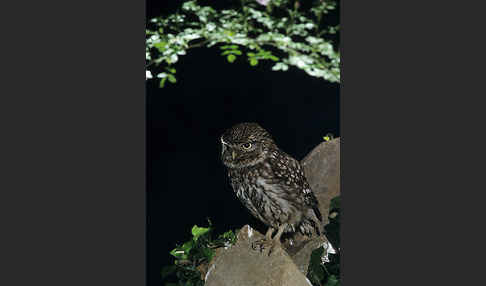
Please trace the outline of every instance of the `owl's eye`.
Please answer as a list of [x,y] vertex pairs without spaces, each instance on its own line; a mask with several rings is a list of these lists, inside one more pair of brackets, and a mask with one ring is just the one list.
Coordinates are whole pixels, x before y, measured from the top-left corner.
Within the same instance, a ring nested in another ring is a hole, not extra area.
[[241,145],[243,148],[247,150],[251,148],[252,146],[252,144],[250,143],[245,143]]

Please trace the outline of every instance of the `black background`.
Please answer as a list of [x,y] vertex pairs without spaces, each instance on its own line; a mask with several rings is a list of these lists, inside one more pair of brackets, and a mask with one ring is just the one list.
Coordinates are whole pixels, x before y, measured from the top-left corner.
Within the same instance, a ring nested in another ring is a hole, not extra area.
[[[194,224],[207,225],[207,218],[211,219],[218,233],[243,226],[248,223],[263,232],[266,228],[250,215],[235,197],[229,184],[224,167],[220,161],[220,136],[224,130],[239,122],[258,122],[271,133],[281,149],[300,160],[323,140],[323,136],[329,133],[339,136],[339,85],[309,76],[301,70],[291,67],[287,72],[276,72],[271,70],[272,63],[261,63],[254,68],[242,57],[232,64],[228,63],[217,48],[199,48],[188,51],[187,55],[181,57],[176,65],[178,81],[175,85],[167,82],[164,88],[159,88],[156,79],[147,83],[147,233],[148,285],[160,285],[160,267],[172,262],[168,252],[177,244],[190,239],[190,229]],[[168,3],[160,1],[147,1],[147,19],[172,12],[178,7],[178,3]]]

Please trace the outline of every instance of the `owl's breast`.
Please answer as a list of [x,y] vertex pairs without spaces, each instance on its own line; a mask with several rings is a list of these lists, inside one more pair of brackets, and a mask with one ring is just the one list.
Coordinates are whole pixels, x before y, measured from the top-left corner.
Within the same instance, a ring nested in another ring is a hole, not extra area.
[[257,174],[250,171],[239,170],[237,171],[230,171],[229,174],[230,179],[233,190],[240,201],[250,212],[254,216],[268,224],[268,222],[262,214],[262,209],[265,204],[265,197],[263,193],[263,189],[256,183],[257,179]]
[[253,172],[235,172],[230,174],[231,183],[235,193],[238,198],[253,215],[268,225],[276,227],[282,223],[287,222],[292,217],[296,217],[299,208],[296,200],[289,196],[289,192],[283,185],[276,182],[270,177],[262,175],[261,169]]

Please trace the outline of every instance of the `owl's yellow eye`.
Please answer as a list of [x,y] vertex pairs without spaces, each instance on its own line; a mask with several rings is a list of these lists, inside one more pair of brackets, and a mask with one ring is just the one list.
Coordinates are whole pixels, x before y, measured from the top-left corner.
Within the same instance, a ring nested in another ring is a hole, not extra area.
[[252,144],[251,146],[251,143],[245,143],[241,145],[244,149],[248,149],[247,150],[251,148]]

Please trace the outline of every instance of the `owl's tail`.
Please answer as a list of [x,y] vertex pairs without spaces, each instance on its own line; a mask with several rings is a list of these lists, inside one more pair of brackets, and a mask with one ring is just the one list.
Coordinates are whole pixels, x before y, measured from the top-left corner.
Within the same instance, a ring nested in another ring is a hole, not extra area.
[[314,206],[312,210],[313,210],[316,216],[321,223],[322,221],[322,216],[317,206]]
[[308,210],[303,221],[300,226],[300,230],[302,234],[309,235],[310,237],[314,231],[319,237],[323,231],[322,220],[322,216],[318,208],[314,206],[314,208]]

